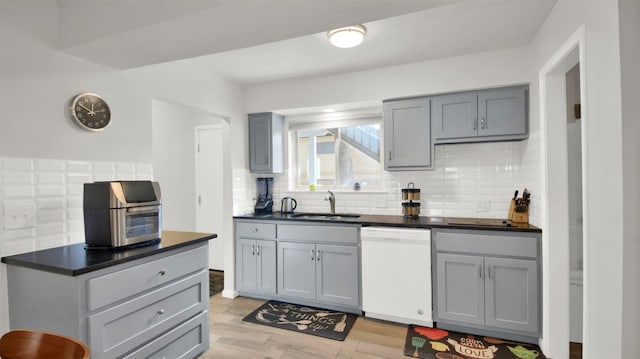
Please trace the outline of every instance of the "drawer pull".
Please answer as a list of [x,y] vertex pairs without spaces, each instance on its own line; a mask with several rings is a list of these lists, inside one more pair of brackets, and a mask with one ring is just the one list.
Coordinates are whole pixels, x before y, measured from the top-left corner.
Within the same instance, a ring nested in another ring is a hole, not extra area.
[[156,312],[158,313],[156,314],[161,315],[165,313],[165,310],[163,309],[161,309]]
[[256,233],[260,230],[258,228],[254,228],[253,231],[255,233]]
[[160,276],[164,276],[166,273],[167,272],[163,269],[158,272],[158,273]]
[[315,250],[311,250],[311,260],[314,261],[315,260],[314,251]]

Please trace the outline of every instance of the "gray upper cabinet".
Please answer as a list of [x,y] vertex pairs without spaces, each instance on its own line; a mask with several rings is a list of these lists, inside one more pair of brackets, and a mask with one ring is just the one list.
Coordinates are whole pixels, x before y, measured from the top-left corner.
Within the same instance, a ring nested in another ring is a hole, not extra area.
[[495,89],[449,94],[432,97],[432,126],[435,143],[481,142],[486,141],[516,140],[528,138],[528,110],[527,103],[528,85]]
[[250,172],[255,173],[284,173],[284,142],[285,138],[284,129],[284,119],[281,115],[274,113],[258,113],[256,114],[249,114],[248,118],[249,140],[249,162]]
[[461,93],[459,94],[453,94],[434,97],[432,101],[433,123],[433,132],[435,140],[454,138],[471,138],[477,136],[477,106],[478,102],[476,93]]
[[486,336],[501,334],[503,338],[535,342],[540,333],[540,307],[541,299],[540,282],[539,233],[516,234],[511,232],[502,232],[440,229],[432,231],[434,245],[436,249],[435,256],[434,320],[440,327],[454,330],[461,326],[468,326],[485,331]]
[[385,157],[384,162],[386,171],[410,170],[433,169],[433,162],[434,151],[431,133],[431,125],[430,102],[426,97],[417,99],[397,100],[385,102],[383,106],[384,118]]

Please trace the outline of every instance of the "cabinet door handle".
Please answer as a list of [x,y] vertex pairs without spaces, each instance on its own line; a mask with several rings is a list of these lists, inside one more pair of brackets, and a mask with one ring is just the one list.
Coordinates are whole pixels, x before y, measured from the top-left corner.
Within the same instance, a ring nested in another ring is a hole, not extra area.
[[257,246],[256,255],[258,255],[259,257],[260,253],[260,247],[262,246],[258,245]]
[[473,123],[473,130],[477,130],[477,118],[474,118]]
[[164,269],[161,269],[158,273],[158,275],[163,276],[167,273],[166,272]]
[[253,231],[255,233],[256,233],[260,230],[258,228],[254,228]]
[[481,129],[485,129],[486,127],[486,121],[485,117],[481,117],[481,119],[480,123]]
[[318,261],[320,261],[321,253],[320,249],[319,251],[318,249],[316,259]]
[[392,159],[392,151],[389,151],[389,161],[393,160]]
[[252,255],[255,255],[255,245],[252,245]]
[[482,279],[483,275],[483,268],[482,266],[478,266],[479,270],[479,278]]
[[315,259],[315,254],[314,256],[315,251],[313,250],[311,250],[311,260],[314,261]]
[[161,315],[165,313],[165,309],[159,309],[157,312],[158,315]]
[[492,268],[490,265],[488,268],[488,278],[491,279],[492,277]]

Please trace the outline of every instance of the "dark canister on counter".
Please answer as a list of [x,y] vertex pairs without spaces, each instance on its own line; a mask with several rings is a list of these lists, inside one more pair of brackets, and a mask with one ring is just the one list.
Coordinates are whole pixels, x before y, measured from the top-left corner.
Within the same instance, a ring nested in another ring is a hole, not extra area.
[[420,215],[420,203],[418,202],[408,201],[410,202],[403,202],[402,205],[403,216],[408,218],[417,217]]
[[415,187],[414,182],[408,182],[407,187],[402,189],[402,200],[403,198],[402,207],[402,213],[405,218],[415,218],[419,217],[420,213],[420,189]]
[[415,188],[414,182],[410,182],[407,184],[407,188],[404,188],[400,191],[402,191],[402,200],[405,201],[419,201],[420,199],[420,190],[419,188]]

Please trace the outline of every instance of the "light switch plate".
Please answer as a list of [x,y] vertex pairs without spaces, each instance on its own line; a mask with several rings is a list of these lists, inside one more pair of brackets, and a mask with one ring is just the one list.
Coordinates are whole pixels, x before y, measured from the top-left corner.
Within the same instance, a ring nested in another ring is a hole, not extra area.
[[19,229],[34,228],[35,226],[35,204],[6,204],[4,207],[4,229],[7,230]]

